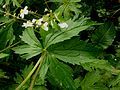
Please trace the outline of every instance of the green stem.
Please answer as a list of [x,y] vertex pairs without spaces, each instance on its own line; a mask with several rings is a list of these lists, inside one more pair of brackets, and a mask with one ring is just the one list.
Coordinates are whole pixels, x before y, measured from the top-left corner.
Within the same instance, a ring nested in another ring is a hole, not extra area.
[[39,59],[34,67],[28,75],[24,80],[15,90],[20,90],[20,89],[29,79],[36,69],[40,63],[44,58],[46,54],[46,51],[44,51],[41,56],[40,59]]
[[29,88],[29,90],[32,90],[33,89],[36,78],[40,70],[42,64],[44,60],[45,59],[41,60],[41,61],[35,73],[32,78],[31,84]]
[[0,49],[0,53],[7,50],[8,49],[9,49],[20,43],[22,41],[19,41],[14,44],[5,48],[1,50]]

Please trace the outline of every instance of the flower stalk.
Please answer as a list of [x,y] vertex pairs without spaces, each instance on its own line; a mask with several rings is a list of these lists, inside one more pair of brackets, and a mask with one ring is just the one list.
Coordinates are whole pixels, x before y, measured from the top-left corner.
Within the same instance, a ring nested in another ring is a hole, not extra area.
[[20,89],[30,78],[38,67],[39,65],[41,67],[40,63],[43,61],[46,55],[46,51],[44,51],[41,56],[40,59],[39,59],[34,67],[28,75],[24,80],[15,90],[20,90]]

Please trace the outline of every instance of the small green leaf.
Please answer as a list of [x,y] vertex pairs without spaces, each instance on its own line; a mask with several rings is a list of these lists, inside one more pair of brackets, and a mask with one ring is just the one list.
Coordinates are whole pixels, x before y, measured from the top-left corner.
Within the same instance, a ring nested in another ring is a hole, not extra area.
[[40,86],[36,85],[38,86],[34,86],[33,90],[49,90],[44,86]]
[[17,5],[15,6],[20,7],[20,5],[18,1],[16,0],[12,0],[13,2],[13,6]]
[[5,57],[9,56],[9,54],[1,53],[0,54],[0,59]]
[[5,72],[3,72],[0,68],[0,77],[1,79],[4,75],[5,77]]
[[119,82],[120,84],[120,74],[116,77],[118,78],[116,78],[111,81],[109,86],[115,87],[113,86],[116,86]]
[[[86,77],[82,80],[81,84],[82,90],[92,90],[92,86],[101,79],[101,76],[99,71],[91,71],[93,72],[89,72],[84,76]],[[94,89],[93,88],[93,90],[94,90]]]
[[98,28],[92,36],[92,39],[93,43],[94,43],[99,46],[103,47],[105,49],[110,45],[111,45],[114,40],[115,36],[115,32],[116,34],[115,29],[115,28],[113,24],[111,23],[106,23],[102,25],[98,27]]
[[10,20],[8,16],[0,16],[0,22],[3,23],[3,22],[5,23],[9,22],[8,23],[12,20],[11,19]]
[[0,4],[2,4],[3,0],[0,0]]
[[0,28],[0,41],[1,45],[0,43],[0,49],[2,49],[6,47],[7,45],[11,45],[13,42],[15,38],[14,33],[13,35],[13,31],[14,31],[12,26],[13,24],[12,20],[11,22],[6,25],[6,27],[4,27]]
[[114,72],[115,68],[109,64],[110,63],[106,60],[93,59],[93,62],[87,62],[82,64],[82,65],[84,68],[85,69],[89,71],[91,71],[95,69],[99,69],[109,71],[113,73],[115,72],[115,70]]
[[8,5],[10,2],[10,0],[5,0],[6,3],[4,4]]
[[[22,75],[21,75],[17,73],[16,74],[17,77],[13,79],[17,82],[15,83],[19,85],[20,83],[21,85],[21,83],[27,76],[32,69],[33,68],[33,64],[31,63],[30,65],[25,67],[23,71],[22,69]],[[27,82],[27,83],[24,84],[22,88],[22,90],[24,90],[29,87],[30,82],[30,78]],[[15,84],[14,88],[16,86]]]
[[117,87],[110,88],[110,90],[120,90],[120,86],[115,86]]

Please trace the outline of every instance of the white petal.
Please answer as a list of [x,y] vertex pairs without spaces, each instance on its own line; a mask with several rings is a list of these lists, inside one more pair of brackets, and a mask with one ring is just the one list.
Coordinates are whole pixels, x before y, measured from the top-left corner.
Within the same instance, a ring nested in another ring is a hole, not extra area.
[[22,27],[26,27],[25,28],[29,27],[33,27],[33,23],[29,21],[25,22],[27,23],[23,23]]
[[25,6],[24,10],[27,10],[28,8],[28,6]]
[[36,21],[36,19],[32,19],[32,23],[35,23]]
[[46,22],[45,21],[44,26],[47,26],[48,24],[48,22]]
[[44,30],[47,31],[48,31],[48,27],[44,27]]
[[22,13],[21,12],[20,16],[23,20],[24,17],[24,14]]
[[27,15],[28,14],[28,10],[24,10],[24,12],[23,13]]
[[48,22],[45,22],[42,27],[45,31],[48,31]]
[[44,12],[47,12],[48,10],[49,9],[45,8]]
[[68,24],[66,23],[59,23],[58,26],[59,24],[60,28],[67,28],[68,26]]
[[38,20],[42,22],[43,20],[43,18],[41,18]]

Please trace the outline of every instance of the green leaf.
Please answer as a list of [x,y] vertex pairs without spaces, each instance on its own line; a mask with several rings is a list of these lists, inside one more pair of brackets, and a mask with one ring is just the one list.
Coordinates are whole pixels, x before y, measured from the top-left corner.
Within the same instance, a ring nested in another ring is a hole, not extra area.
[[0,59],[5,57],[9,56],[9,54],[1,53],[0,54]]
[[91,71],[93,72],[89,72],[84,76],[86,77],[82,80],[81,84],[82,90],[94,90],[92,86],[101,79],[101,76],[99,71]]
[[51,84],[60,86],[61,88],[65,88],[62,90],[76,90],[75,87],[74,82],[72,78],[72,74],[71,69],[70,67],[60,62],[59,62],[52,54],[49,58],[50,63],[48,75],[48,79]]
[[4,77],[5,76],[5,72],[3,72],[0,68],[0,78]]
[[76,36],[79,32],[84,30],[93,25],[95,25],[95,23],[91,22],[92,23],[89,22],[88,24],[87,20],[89,19],[85,18],[82,18],[78,21],[74,21],[70,20],[66,22],[68,24],[68,28],[66,29],[64,29],[55,33],[52,33],[48,34],[45,40],[45,46],[46,48],[53,44],[64,41],[65,40],[69,39],[74,36]]
[[117,51],[116,56],[119,57],[120,57],[120,48],[119,45],[117,49],[116,47],[116,53]]
[[18,1],[16,0],[12,0],[13,2],[13,6],[17,5],[15,6],[20,7],[20,5]]
[[15,53],[22,55],[21,57],[28,59],[29,59],[40,54],[42,51],[43,50],[39,47],[35,46],[34,47],[27,45],[23,45],[15,47],[12,49],[16,52]]
[[0,4],[2,4],[3,0],[0,0]]
[[114,40],[115,36],[115,32],[116,34],[115,29],[115,28],[113,24],[111,23],[106,23],[102,25],[98,27],[98,28],[92,36],[92,39],[93,43],[94,43],[99,46],[103,47],[105,49],[110,45],[111,45]]
[[11,22],[13,20],[8,18],[10,17],[6,16],[0,16],[0,20],[1,24],[3,21],[4,23]]
[[22,45],[17,47],[15,47],[12,49],[16,52],[14,53],[21,54],[23,58],[29,59],[35,56],[40,54],[42,52],[42,48],[41,44],[35,35],[33,29],[31,28],[26,29],[24,32],[23,30],[23,34],[24,35],[20,36],[22,40],[23,41],[27,44],[26,45]]
[[79,77],[74,80],[76,88],[79,88],[80,86],[81,80],[82,82],[82,77]]
[[[32,69],[33,68],[33,64],[31,63],[28,67],[26,64],[26,67],[22,70],[22,74],[21,75],[17,73],[16,74],[17,77],[13,79],[17,82],[15,83],[19,85],[20,83],[21,85],[21,83],[27,76]],[[24,90],[29,87],[30,82],[30,78],[27,82],[27,83],[24,84],[22,88],[22,90]],[[17,85],[13,86],[16,87],[16,86]]]
[[13,31],[14,31],[12,26],[13,24],[11,21],[10,23],[5,26],[7,27],[2,27],[0,30],[0,41],[1,45],[0,43],[0,49],[4,49],[7,45],[11,45],[13,42],[15,38],[14,33],[13,35]]
[[118,86],[116,87],[110,88],[110,90],[120,90],[120,86]]
[[[64,17],[65,20],[67,20],[74,16],[79,16],[80,12],[81,13],[80,9],[82,6],[76,2],[80,2],[80,0],[74,0],[76,1],[72,0],[65,0],[67,1],[63,0],[65,1],[59,1],[59,0],[57,1],[63,3],[55,12],[55,13],[59,13],[58,19],[59,18]],[[74,13],[74,14],[73,15],[73,13]]]
[[5,0],[6,3],[4,4],[8,5],[10,2],[10,0]]
[[116,77],[118,78],[114,78],[110,83],[109,86],[115,87],[113,86],[116,86],[119,82],[120,84],[120,74]]
[[113,70],[115,69],[105,60],[101,60],[96,58],[100,56],[99,55],[102,51],[102,50],[96,47],[89,43],[84,42],[86,41],[81,41],[77,38],[72,38],[74,39],[67,40],[63,42],[50,46],[48,49],[49,52],[55,55],[55,57],[62,61],[70,63],[74,65],[74,64],[81,65],[85,68],[83,69],[89,70],[87,71],[91,71],[95,69],[102,69],[112,72],[117,72]]
[[34,47],[35,46],[41,47],[41,43],[40,42],[35,35],[34,32],[33,28],[28,28],[24,30],[22,36],[19,37],[23,40],[21,41],[23,41],[29,45]]
[[44,86],[34,86],[33,90],[49,90]]
[[116,72],[116,69],[108,63],[109,62],[105,60],[93,59],[95,61],[91,62],[87,62],[82,64],[82,65],[84,68],[85,69],[89,71],[91,71],[95,69],[98,69],[105,70],[109,71],[113,73]]
[[73,64],[77,64],[79,65],[83,63],[91,62],[95,61],[97,60],[95,60],[97,56],[98,56],[101,51],[101,50],[95,47],[91,44],[87,43],[83,41],[80,41],[79,38],[74,38],[69,40],[53,45],[48,48],[48,51],[52,53],[59,59],[65,62],[67,62]]

